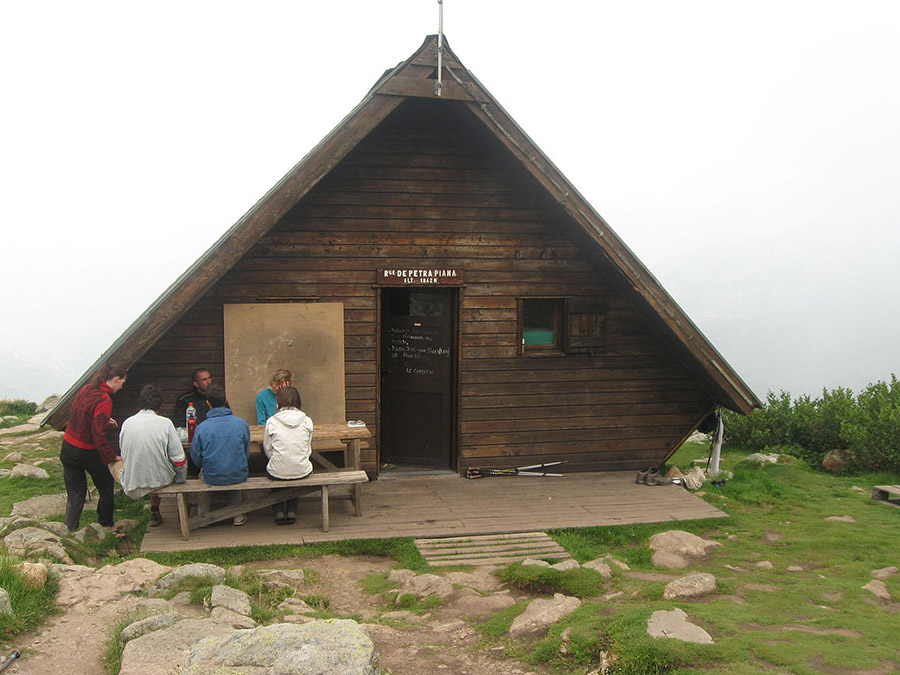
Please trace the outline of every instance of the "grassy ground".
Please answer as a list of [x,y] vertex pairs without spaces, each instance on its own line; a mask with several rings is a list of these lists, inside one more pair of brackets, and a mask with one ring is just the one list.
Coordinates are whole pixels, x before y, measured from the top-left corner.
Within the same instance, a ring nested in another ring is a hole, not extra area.
[[[523,603],[509,608],[481,626],[486,645],[507,645],[507,654],[535,663],[544,663],[561,673],[592,673],[611,654],[616,657],[609,674],[693,673],[753,674],[900,673],[897,633],[900,603],[882,604],[861,587],[872,579],[871,570],[900,564],[897,534],[900,523],[900,509],[874,502],[869,496],[872,484],[900,484],[900,476],[880,474],[840,478],[817,472],[794,460],[763,467],[741,462],[748,452],[726,446],[722,469],[734,471],[734,478],[719,488],[708,487],[703,498],[729,514],[727,519],[552,531],[551,535],[582,563],[609,552],[638,571],[655,572],[647,539],[657,532],[682,528],[724,545],[689,571],[711,572],[718,579],[718,593],[701,600],[663,600],[664,582],[636,579],[614,569],[614,578],[596,587],[569,574],[548,582],[583,598],[582,608],[554,627],[544,640],[517,643],[504,636],[511,622],[525,608]],[[444,574],[444,569],[429,570],[409,538],[325,543],[312,546],[243,547],[147,556],[169,566],[202,560],[226,566],[261,559],[317,556],[325,553],[380,555],[394,559],[401,567]],[[647,636],[647,620],[654,610],[680,608],[714,637],[715,645],[701,646]],[[101,542],[91,552],[97,562],[115,562],[134,553],[147,522],[142,503],[119,497],[116,517],[135,517],[141,524],[130,540]],[[12,504],[35,494],[62,491],[61,467],[49,463],[50,480],[1,479],[0,516],[8,514]],[[708,446],[687,443],[669,462],[687,470],[692,459],[706,458]],[[58,439],[29,441],[27,457],[58,455]],[[29,612],[29,627],[49,610],[39,600]],[[892,596],[900,602],[899,574],[885,581]],[[857,522],[828,522],[828,516],[850,516]],[[682,489],[677,487],[647,487],[648,499],[656,489]],[[772,562],[772,570],[755,567],[760,561]],[[507,574],[510,580],[521,577],[520,570]],[[96,517],[88,509],[85,522]],[[547,582],[528,578],[521,583]],[[790,565],[803,569],[789,573]]]

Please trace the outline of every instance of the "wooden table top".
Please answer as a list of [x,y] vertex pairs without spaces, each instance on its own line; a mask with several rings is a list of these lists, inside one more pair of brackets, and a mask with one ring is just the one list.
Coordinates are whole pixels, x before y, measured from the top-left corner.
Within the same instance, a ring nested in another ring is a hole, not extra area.
[[[314,429],[313,436],[314,440],[339,440],[344,441],[356,439],[366,439],[371,438],[371,433],[367,427],[349,427],[344,423],[318,424],[314,423]],[[263,425],[250,425],[251,438],[251,442],[262,442],[265,426]]]

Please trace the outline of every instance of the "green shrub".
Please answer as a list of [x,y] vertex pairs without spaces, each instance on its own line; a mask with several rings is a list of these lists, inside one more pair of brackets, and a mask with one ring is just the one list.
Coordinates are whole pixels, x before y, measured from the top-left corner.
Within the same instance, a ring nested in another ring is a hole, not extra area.
[[814,399],[804,395],[793,400],[788,392],[768,393],[764,406],[748,417],[725,411],[726,440],[758,451],[770,447],[790,447],[795,455],[815,468],[820,468],[826,454],[834,450],[846,450],[851,460],[851,471],[900,471],[900,383],[892,374],[890,382],[878,382],[870,385],[856,397],[850,389],[823,390],[821,398]]

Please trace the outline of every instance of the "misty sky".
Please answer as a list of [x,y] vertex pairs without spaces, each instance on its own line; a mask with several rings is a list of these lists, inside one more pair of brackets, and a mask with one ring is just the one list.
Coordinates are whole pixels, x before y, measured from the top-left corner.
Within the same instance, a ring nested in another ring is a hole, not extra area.
[[[898,371],[897,255],[900,250],[900,39],[900,4],[892,1],[658,2],[444,0],[444,32],[453,51],[619,234],[761,398],[770,390],[818,395],[825,386],[858,388]],[[0,396],[35,399],[66,390],[159,295],[353,108],[383,73],[413,53],[438,26],[437,0],[307,2],[67,2],[0,3],[0,58],[3,64],[0,116],[0,281],[3,291],[0,348]]]

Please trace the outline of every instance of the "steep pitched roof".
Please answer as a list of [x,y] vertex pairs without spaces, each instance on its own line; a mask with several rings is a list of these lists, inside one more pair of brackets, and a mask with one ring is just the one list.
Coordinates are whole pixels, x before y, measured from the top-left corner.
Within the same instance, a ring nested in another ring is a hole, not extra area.
[[451,51],[447,43],[443,42],[440,97],[435,93],[438,58],[438,36],[430,36],[410,58],[385,73],[360,103],[313,149],[165,291],[99,358],[63,397],[43,422],[63,427],[74,395],[106,361],[133,364],[189,309],[194,301],[216,283],[228,270],[371,131],[407,98],[426,98],[462,101],[574,222],[597,244],[595,254],[609,261],[617,273],[613,281],[674,350],[720,405],[745,413],[760,405],[759,400],[645,267],[603,219]]

